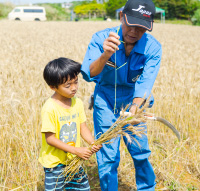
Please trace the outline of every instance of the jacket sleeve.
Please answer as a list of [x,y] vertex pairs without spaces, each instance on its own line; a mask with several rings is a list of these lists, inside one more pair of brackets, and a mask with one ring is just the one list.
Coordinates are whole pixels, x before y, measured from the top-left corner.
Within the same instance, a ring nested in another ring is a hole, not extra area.
[[[158,46],[156,50],[155,48],[154,51],[150,54],[146,55],[146,59],[144,64],[144,68],[142,73],[138,79],[135,84],[135,90],[132,98],[139,97],[147,99],[151,94],[151,91],[156,78],[160,67],[162,53],[162,49],[161,46]],[[150,100],[150,102],[153,102],[153,96]]]
[[91,78],[90,75],[90,67],[91,63],[98,59],[101,55],[103,52],[103,45],[104,39],[97,34],[99,33],[95,33],[92,38],[90,43],[89,43],[87,51],[84,59],[82,64],[81,71],[82,74],[84,79],[89,82],[93,81],[97,83],[99,82],[101,77],[101,72],[100,74],[96,76]]

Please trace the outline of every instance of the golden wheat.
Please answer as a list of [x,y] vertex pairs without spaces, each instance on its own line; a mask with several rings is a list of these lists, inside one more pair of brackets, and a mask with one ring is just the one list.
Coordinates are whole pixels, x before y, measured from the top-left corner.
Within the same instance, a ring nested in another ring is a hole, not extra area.
[[[137,126],[133,126],[140,123],[144,123],[148,120],[146,119],[143,111],[147,108],[149,103],[148,104],[148,100],[140,109],[137,109],[135,115],[129,116],[124,115],[124,112],[128,109],[129,105],[127,105],[123,110],[122,108],[122,112],[119,117],[115,122],[105,133],[97,135],[96,139],[93,144],[88,147],[89,150],[91,150],[93,145],[98,146],[96,145],[108,144],[112,143],[114,139],[115,139],[120,136],[126,136],[129,142],[133,144],[136,142],[139,148],[141,146],[140,145],[136,138],[131,138],[130,134],[131,135],[135,135],[141,138],[144,133],[145,135],[145,129],[139,125]],[[62,174],[66,177],[66,182],[70,181],[74,178],[75,174],[79,172],[80,165],[81,167],[85,160],[77,156],[75,156],[75,157],[71,159],[66,161],[66,166]]]
[[[44,190],[44,175],[42,166],[38,162],[38,157],[41,141],[41,124],[40,113],[42,105],[45,101],[52,93],[45,83],[42,77],[43,68],[52,59],[63,56],[82,62],[89,42],[94,32],[105,28],[115,26],[121,24],[118,22],[16,22],[0,21],[0,83],[1,87],[0,96],[0,143],[1,147],[0,152],[0,190],[4,191],[9,190],[34,190],[40,191]],[[152,109],[147,111],[167,119],[180,131],[182,142],[179,143],[173,133],[161,124],[156,122],[148,122],[148,132],[149,142],[152,153],[150,160],[154,167],[157,178],[157,190],[175,190],[179,191],[196,190],[200,188],[200,117],[200,77],[199,73],[200,69],[200,27],[187,26],[183,25],[156,24],[152,33],[161,43],[163,48],[163,54],[161,67],[152,92],[155,98],[155,103]],[[134,167],[132,160],[126,148],[122,142],[120,149],[121,153],[121,160],[119,168],[119,191],[133,190],[135,188]],[[79,81],[80,83],[78,95],[84,102],[87,116],[87,124],[91,130],[93,130],[92,111],[88,110],[87,101],[94,88],[94,83],[86,83],[80,76]],[[96,191],[100,190],[97,172],[96,158],[92,156],[91,160],[86,162],[88,166],[87,170],[92,190]]]

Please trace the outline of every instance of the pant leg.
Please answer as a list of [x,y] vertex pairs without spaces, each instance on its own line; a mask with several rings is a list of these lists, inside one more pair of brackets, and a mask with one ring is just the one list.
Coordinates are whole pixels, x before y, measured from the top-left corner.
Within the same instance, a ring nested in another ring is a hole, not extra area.
[[[120,141],[120,137],[119,137],[114,140],[115,141],[111,140],[112,143],[108,144],[103,144],[103,146],[97,154],[98,169],[99,173],[100,182],[101,190],[104,191],[118,191],[118,178],[117,169],[119,165],[120,157],[119,147]],[[100,89],[99,88],[95,88],[94,97],[94,110],[93,115],[94,125],[94,129],[95,137],[98,138],[100,134],[102,134],[106,132],[112,125],[116,120],[117,115],[116,117],[114,113],[113,114],[114,102],[109,97],[114,95],[112,91],[111,93],[107,92],[100,91]]]
[[[146,135],[142,135],[142,137],[140,137],[132,135],[139,143],[140,147],[133,139],[133,142],[132,143],[128,142],[127,138],[125,137],[124,136],[124,140],[129,152],[131,155],[134,162],[136,174],[136,180],[137,190],[140,191],[154,191],[155,189],[156,184],[155,179],[156,178],[151,164],[150,163],[148,159],[151,153],[148,143],[148,139]],[[146,125],[143,126],[146,128]]]
[[80,167],[79,172],[75,174],[74,178],[71,181],[67,182],[66,182],[65,186],[65,190],[68,191],[90,191],[90,188],[88,179],[87,175],[82,167]]
[[59,165],[53,168],[44,168],[45,176],[45,191],[63,191],[64,189],[65,182],[65,178],[62,174],[64,165]]
[[[119,137],[114,140],[111,140],[114,142],[107,144],[103,144],[103,147],[98,151],[96,155],[97,157],[98,169],[100,182],[101,190],[104,191],[118,191],[118,176],[117,169],[119,165],[120,157],[119,147],[120,141],[120,137]],[[102,128],[106,128],[105,127],[102,127]],[[109,128],[110,127],[106,127],[107,128]]]

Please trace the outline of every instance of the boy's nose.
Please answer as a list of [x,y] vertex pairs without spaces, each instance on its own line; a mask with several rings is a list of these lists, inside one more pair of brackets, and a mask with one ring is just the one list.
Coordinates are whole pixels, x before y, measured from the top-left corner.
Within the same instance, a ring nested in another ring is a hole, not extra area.
[[71,90],[76,90],[77,88],[77,84],[72,84],[71,86]]

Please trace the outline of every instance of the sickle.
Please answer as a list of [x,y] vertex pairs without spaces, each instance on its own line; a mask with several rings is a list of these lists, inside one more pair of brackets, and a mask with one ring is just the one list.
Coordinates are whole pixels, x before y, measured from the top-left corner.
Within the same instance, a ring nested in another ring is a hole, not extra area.
[[[180,135],[178,131],[170,122],[165,119],[161,117],[157,117],[148,115],[149,114],[144,113],[144,117],[149,120],[158,121],[162,123],[171,129],[177,137],[180,142]],[[120,115],[129,116],[133,115],[129,112],[120,112]]]

